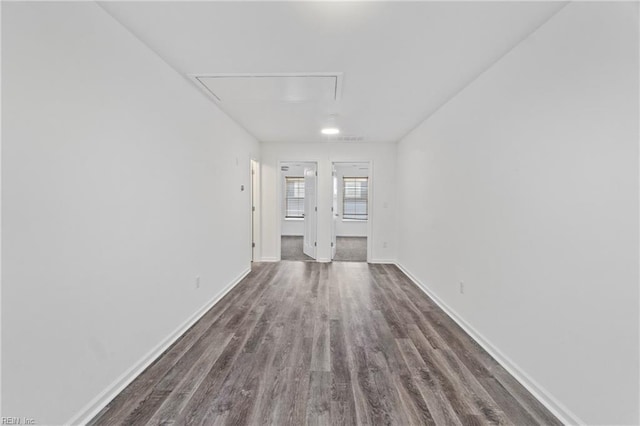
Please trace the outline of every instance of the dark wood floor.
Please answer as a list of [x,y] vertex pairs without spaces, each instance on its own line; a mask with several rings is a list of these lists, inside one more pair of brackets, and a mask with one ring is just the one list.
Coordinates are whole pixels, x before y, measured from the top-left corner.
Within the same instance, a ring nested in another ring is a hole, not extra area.
[[253,271],[106,407],[91,423],[98,425],[177,424],[205,424],[340,425],[344,424],[447,425],[509,424],[518,425],[555,425],[561,423],[470,338],[395,266],[346,263],[281,262],[254,265]]

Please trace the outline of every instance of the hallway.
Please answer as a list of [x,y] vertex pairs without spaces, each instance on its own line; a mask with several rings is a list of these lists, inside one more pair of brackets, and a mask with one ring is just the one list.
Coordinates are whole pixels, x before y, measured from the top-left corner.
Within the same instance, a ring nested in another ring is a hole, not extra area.
[[120,424],[272,424],[276,425],[407,424],[486,424],[551,425],[560,423],[425,295],[396,266],[353,263],[280,262],[255,264],[252,272],[104,409],[91,424],[97,425]]

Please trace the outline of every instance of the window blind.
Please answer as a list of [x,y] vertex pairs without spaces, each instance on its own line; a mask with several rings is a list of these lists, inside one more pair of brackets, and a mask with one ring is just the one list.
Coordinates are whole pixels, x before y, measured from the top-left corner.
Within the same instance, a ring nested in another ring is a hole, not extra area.
[[343,219],[358,220],[368,220],[368,177],[343,177]]
[[285,217],[288,218],[304,218],[304,177],[285,177],[286,186],[285,195],[286,202]]

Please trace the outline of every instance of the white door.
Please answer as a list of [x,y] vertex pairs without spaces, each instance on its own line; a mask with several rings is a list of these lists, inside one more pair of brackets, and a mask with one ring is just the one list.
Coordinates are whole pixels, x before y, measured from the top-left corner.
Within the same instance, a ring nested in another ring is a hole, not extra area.
[[305,181],[304,192],[304,232],[303,253],[316,260],[317,217],[316,196],[316,171],[310,168],[305,170],[304,175]]
[[338,178],[335,169],[332,172],[333,187],[333,191],[332,214],[332,226],[331,255],[331,259],[333,260],[335,256],[336,252],[337,240],[336,236],[337,222],[339,218],[338,209]]

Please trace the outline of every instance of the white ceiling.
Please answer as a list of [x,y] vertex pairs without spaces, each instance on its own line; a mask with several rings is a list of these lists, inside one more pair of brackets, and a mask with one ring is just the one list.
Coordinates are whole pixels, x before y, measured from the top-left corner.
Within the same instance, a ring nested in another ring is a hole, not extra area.
[[398,140],[452,97],[483,71],[559,10],[565,4],[555,2],[199,2],[107,2],[100,5],[183,75],[242,74],[343,73],[341,96],[337,101],[321,96],[292,99],[272,91],[260,99],[247,99],[247,91],[234,97],[232,87],[225,87],[227,99],[212,100],[258,139],[265,142],[311,142],[327,140],[320,132],[330,114],[336,114],[335,122],[341,130],[341,137],[353,140],[393,142]]

